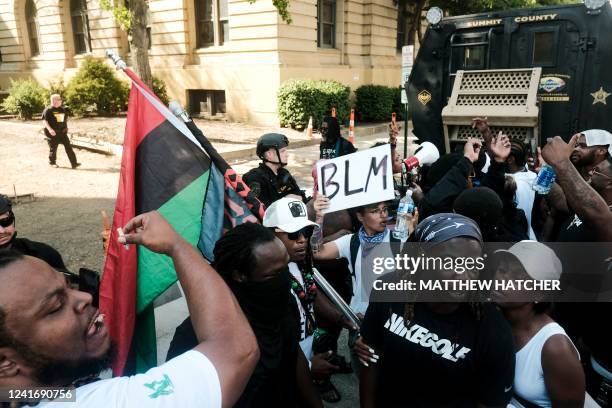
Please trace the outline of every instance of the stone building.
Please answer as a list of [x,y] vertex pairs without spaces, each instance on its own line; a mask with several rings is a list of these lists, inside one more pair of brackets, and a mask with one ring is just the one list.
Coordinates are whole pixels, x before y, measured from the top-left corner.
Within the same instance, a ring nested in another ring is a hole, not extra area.
[[[290,11],[293,21],[290,25],[282,21],[271,0],[257,0],[252,4],[245,0],[150,0],[150,61],[153,73],[166,82],[170,96],[179,100],[194,113],[225,115],[228,119],[263,125],[278,125],[276,94],[280,84],[289,79],[335,79],[354,89],[363,84],[399,85],[401,74],[401,56],[398,46],[404,42],[402,24],[398,24],[398,9],[392,0],[290,0]],[[45,86],[51,81],[61,78],[68,81],[86,55],[103,56],[106,49],[115,49],[125,57],[129,52],[127,37],[110,14],[100,9],[99,0],[0,0],[0,90],[6,90],[12,78],[32,77]]]

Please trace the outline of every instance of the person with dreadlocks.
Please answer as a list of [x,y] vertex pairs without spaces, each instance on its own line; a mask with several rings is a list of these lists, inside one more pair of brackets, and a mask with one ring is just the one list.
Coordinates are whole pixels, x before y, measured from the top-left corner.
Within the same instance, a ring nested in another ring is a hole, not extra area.
[[289,195],[299,197],[305,200],[305,195],[290,172],[286,168],[288,161],[288,146],[289,142],[288,138],[284,135],[276,133],[268,133],[261,136],[257,142],[256,151],[257,156],[262,160],[258,167],[250,170],[243,176],[243,180],[249,187],[254,194],[266,207],[276,200]]
[[320,159],[331,159],[356,152],[357,150],[351,142],[341,136],[339,122],[335,117],[325,116],[323,119],[320,130],[321,134],[320,153]]
[[[362,407],[449,406],[505,406],[511,400],[514,371],[514,347],[509,325],[494,305],[471,302],[467,291],[448,290],[433,298],[431,293],[399,294],[405,301],[378,301],[372,297],[361,328],[362,337],[357,341],[355,349],[365,367],[361,370],[360,393]],[[452,213],[443,213],[430,216],[418,225],[408,244],[403,247],[402,254],[417,254],[427,260],[441,258],[457,261],[461,258],[478,260],[482,255],[483,240],[477,224],[467,217]],[[383,280],[394,280],[411,276],[417,281],[422,280],[469,280],[478,278],[478,268],[446,269],[434,262],[433,267],[421,268],[411,275],[415,271],[399,270],[387,275]]]
[[[255,334],[260,351],[260,359],[243,393],[233,407],[294,407],[298,406],[323,407],[320,398],[310,378],[307,361],[299,345],[299,320],[294,300],[290,297],[291,275],[287,266],[289,259],[288,253],[282,242],[267,228],[259,224],[245,223],[230,230],[218,240],[213,251],[214,259],[213,265],[233,293],[250,324]],[[190,348],[195,340],[191,318],[187,318],[176,330],[168,352],[168,360]]]
[[313,233],[316,224],[308,219],[307,209],[303,202],[286,197],[272,203],[266,210],[263,222],[264,226],[270,228],[283,243],[288,251],[290,259],[288,266],[292,276],[291,293],[295,299],[300,317],[300,345],[305,356],[310,362],[311,375],[318,385],[322,398],[329,402],[339,402],[340,394],[329,380],[331,374],[338,372],[340,368],[332,362],[334,357],[332,349],[317,353],[313,352],[313,342],[318,325],[315,315],[322,316],[328,320],[352,330],[357,330],[331,303],[327,297],[318,291],[314,278],[312,252],[310,248],[309,240]]

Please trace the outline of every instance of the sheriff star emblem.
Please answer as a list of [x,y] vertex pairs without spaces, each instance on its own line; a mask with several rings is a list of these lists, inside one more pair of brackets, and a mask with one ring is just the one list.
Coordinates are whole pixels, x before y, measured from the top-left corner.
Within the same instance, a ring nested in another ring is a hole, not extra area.
[[607,92],[602,88],[604,87],[599,87],[601,88],[597,91],[593,93],[590,94],[594,98],[593,105],[599,103],[603,103],[601,104],[607,105],[606,99],[611,95],[611,94]]

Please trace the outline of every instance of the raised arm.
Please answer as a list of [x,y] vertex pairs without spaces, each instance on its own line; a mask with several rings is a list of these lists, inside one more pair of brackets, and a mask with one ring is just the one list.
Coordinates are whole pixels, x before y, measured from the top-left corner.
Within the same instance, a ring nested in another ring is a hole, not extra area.
[[[337,259],[339,256],[339,252],[338,248],[335,243],[332,242],[320,243],[319,250],[313,253],[314,259],[319,260],[324,260]],[[323,216],[323,211],[329,207],[329,199],[325,196],[319,193],[313,204],[314,209],[317,216]]]
[[259,358],[259,352],[255,337],[235,298],[217,272],[207,263],[199,252],[175,232],[160,214],[154,211],[140,215],[129,221],[125,228],[125,242],[143,245],[152,251],[168,255],[172,258],[180,282],[185,294],[195,333],[199,343],[194,349],[209,358],[215,367],[220,380],[223,402],[223,406],[233,406],[241,394]]
[[557,182],[562,188],[567,200],[568,205],[578,216],[582,221],[595,230],[600,240],[606,242],[612,242],[612,213],[604,199],[584,180],[578,171],[571,162],[569,158],[577,140],[577,136],[572,137],[569,144],[564,142],[559,136],[548,140],[547,144],[542,151],[543,159],[555,169],[557,176]]

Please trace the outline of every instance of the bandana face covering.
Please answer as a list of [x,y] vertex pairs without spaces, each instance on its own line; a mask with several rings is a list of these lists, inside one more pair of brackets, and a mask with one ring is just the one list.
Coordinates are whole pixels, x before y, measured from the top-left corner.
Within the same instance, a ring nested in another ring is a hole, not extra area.
[[386,228],[385,231],[378,233],[372,236],[367,235],[363,226],[359,229],[358,235],[359,233],[359,239],[362,244],[375,244],[382,243],[384,239],[387,232]]
[[264,281],[256,282],[249,281],[245,282],[238,282],[230,278],[227,283],[230,288],[236,297],[241,307],[253,326],[272,329],[277,327],[286,314],[289,306],[291,276],[287,266],[276,277],[268,279]]
[[265,372],[266,376],[273,376],[281,368],[283,356],[283,325],[289,309],[291,275],[287,266],[276,277],[259,282],[238,282],[230,278],[227,282],[230,289],[235,295],[253,330],[260,350],[260,359],[255,372]]

